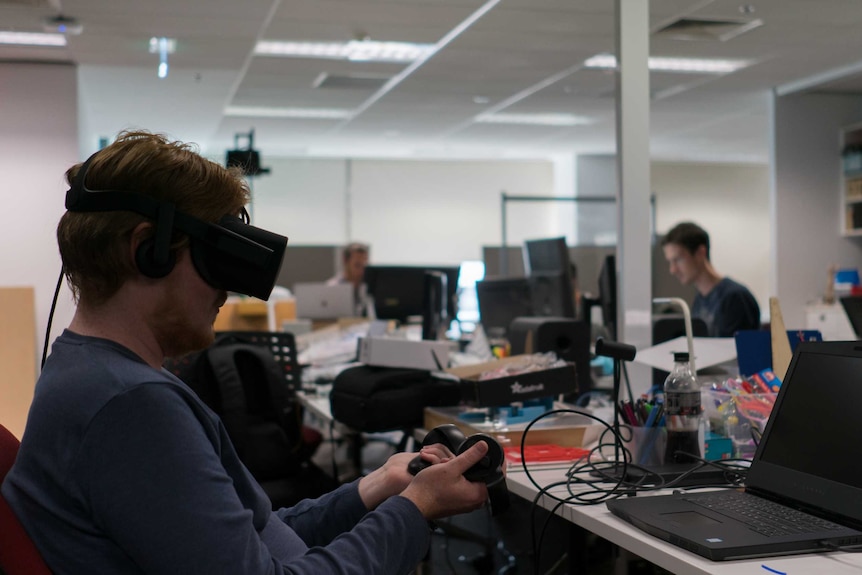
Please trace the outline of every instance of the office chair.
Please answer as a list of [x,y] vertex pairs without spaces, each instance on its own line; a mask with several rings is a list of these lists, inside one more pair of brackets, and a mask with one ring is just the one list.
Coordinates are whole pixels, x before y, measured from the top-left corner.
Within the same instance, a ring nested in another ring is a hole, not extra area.
[[[8,575],[50,575],[51,571],[47,567],[38,551],[22,525],[4,498],[0,494],[0,571]],[[15,461],[19,446],[19,440],[4,427],[0,424],[0,485]]]

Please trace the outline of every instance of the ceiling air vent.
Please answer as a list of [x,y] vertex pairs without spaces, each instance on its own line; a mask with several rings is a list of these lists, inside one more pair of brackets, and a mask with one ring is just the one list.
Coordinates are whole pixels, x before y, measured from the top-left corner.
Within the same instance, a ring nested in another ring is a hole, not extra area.
[[348,90],[362,90],[375,91],[382,87],[390,78],[390,76],[370,75],[340,75],[323,72],[317,77],[313,83],[313,88],[318,88]]
[[667,39],[693,41],[727,41],[762,25],[763,21],[759,19],[749,20],[717,19],[703,18],[681,18],[674,21],[655,32],[653,36]]
[[0,5],[13,5],[22,6],[41,7],[50,7],[48,0],[0,0]]

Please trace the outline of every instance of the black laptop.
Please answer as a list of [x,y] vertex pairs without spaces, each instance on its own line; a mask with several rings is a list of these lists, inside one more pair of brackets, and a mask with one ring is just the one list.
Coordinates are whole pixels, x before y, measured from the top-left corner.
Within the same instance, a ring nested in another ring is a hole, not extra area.
[[796,348],[767,427],[748,472],[745,490],[706,491],[656,496],[643,495],[609,501],[606,506],[614,514],[646,532],[697,554],[716,561],[823,551],[862,544],[862,375],[862,342],[803,342]]

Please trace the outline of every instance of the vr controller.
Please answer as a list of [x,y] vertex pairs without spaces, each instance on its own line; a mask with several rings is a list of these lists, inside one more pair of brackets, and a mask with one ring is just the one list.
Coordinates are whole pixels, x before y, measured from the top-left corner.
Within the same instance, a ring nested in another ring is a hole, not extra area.
[[[458,427],[452,424],[446,424],[437,427],[428,432],[423,440],[422,445],[442,444],[454,454],[459,455],[480,441],[484,441],[488,446],[488,451],[484,458],[463,473],[464,477],[470,481],[486,483],[488,491],[492,514],[496,515],[506,510],[510,506],[509,494],[503,472],[504,453],[502,448],[494,438],[484,434],[476,434],[466,437]],[[417,456],[408,464],[408,470],[413,476],[431,464]]]

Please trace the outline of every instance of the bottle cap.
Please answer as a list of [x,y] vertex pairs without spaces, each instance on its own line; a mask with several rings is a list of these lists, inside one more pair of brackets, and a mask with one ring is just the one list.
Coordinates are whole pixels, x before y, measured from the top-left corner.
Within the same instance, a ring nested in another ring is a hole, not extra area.
[[673,354],[675,363],[682,362],[689,362],[689,353],[687,352],[674,352]]

